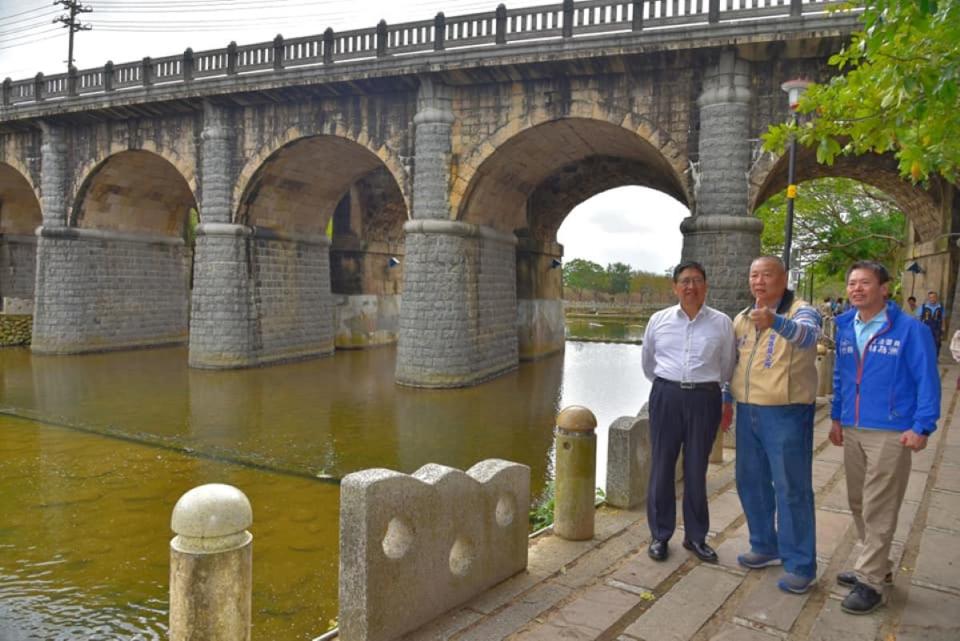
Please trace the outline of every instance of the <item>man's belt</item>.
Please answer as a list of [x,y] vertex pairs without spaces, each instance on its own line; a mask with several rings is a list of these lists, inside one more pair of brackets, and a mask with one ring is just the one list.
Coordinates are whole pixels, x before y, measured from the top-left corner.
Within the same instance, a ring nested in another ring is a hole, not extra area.
[[656,381],[676,387],[683,390],[692,390],[697,389],[719,391],[721,386],[716,382],[701,382],[697,383],[691,382],[683,382],[673,381],[659,377],[656,377]]

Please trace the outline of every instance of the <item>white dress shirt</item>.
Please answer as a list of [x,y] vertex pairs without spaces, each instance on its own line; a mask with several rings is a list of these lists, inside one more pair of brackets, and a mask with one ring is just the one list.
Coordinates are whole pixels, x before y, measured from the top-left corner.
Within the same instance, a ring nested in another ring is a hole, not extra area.
[[732,321],[727,315],[704,304],[692,321],[678,304],[655,313],[650,319],[645,330],[642,346],[642,365],[645,376],[651,380],[657,377],[677,382],[690,383],[718,383],[722,385],[730,381],[736,361],[736,347]]

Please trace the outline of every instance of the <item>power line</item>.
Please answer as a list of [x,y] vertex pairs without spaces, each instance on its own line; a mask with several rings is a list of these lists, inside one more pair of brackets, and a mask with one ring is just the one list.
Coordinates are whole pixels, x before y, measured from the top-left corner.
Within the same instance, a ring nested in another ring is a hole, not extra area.
[[36,7],[36,8],[27,10],[20,12],[4,16],[0,16],[0,21],[25,15],[33,13],[42,12],[51,12],[52,10],[48,7]]
[[33,22],[28,25],[25,25],[21,27],[5,27],[4,25],[0,25],[0,36],[7,34],[17,35],[23,33],[42,27],[50,27],[50,22],[46,20],[42,20],[38,22]]
[[20,33],[4,37],[1,44],[5,44],[10,41],[17,40],[21,40],[33,38],[39,35],[56,32],[59,33],[59,29],[48,25],[40,29],[26,33]]
[[47,21],[49,17],[55,14],[55,10],[47,10],[46,15],[41,15],[24,17],[13,19],[0,18],[0,26],[9,27],[7,26],[21,25],[25,23],[29,23],[39,21]]
[[32,44],[52,39],[52,38],[59,37],[59,32],[57,32],[52,34],[37,38],[28,42],[19,43],[7,45],[5,39],[4,44],[0,44],[0,50],[14,49],[26,46]]

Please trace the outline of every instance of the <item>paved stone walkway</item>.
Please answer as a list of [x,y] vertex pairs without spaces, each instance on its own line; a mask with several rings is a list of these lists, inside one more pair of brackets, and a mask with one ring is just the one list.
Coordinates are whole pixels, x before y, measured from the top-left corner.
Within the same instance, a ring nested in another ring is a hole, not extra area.
[[733,450],[727,450],[724,464],[712,466],[708,479],[712,529],[709,541],[719,553],[719,565],[703,564],[680,546],[684,534],[678,530],[671,542],[671,555],[665,563],[652,562],[645,553],[649,538],[645,513],[599,508],[595,539],[587,542],[569,542],[547,534],[531,541],[528,571],[502,583],[457,610],[404,638],[408,641],[446,640],[471,641],[611,640],[616,641],[960,641],[960,409],[955,412],[958,366],[949,366],[943,377],[943,420],[926,450],[913,456],[913,468],[895,537],[896,579],[887,605],[868,616],[852,616],[840,611],[840,600],[849,591],[835,584],[836,573],[851,568],[859,548],[847,504],[841,450],[826,440],[830,424],[826,406],[819,408],[815,428],[814,484],[817,498],[817,546],[821,569],[817,588],[802,596],[784,594],[774,585],[783,568],[746,572],[736,564],[736,555],[748,548],[746,524],[734,486]]

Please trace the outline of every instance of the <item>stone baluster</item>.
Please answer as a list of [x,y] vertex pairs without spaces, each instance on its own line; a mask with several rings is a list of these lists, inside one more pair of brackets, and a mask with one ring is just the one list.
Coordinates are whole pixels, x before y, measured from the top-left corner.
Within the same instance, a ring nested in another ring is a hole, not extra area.
[[496,7],[495,14],[495,44],[504,44],[508,41],[506,35],[507,29],[507,10],[505,5],[501,3]]
[[446,23],[444,12],[438,12],[434,19],[434,51],[441,51],[445,49]]
[[273,44],[273,70],[282,70],[284,63],[284,37],[279,33],[274,39]]
[[252,525],[252,508],[245,494],[231,485],[209,484],[191,489],[179,499],[172,512],[171,527],[176,535],[170,542],[170,641],[201,639],[208,641],[249,641],[251,633],[252,557],[252,536],[247,529]]

